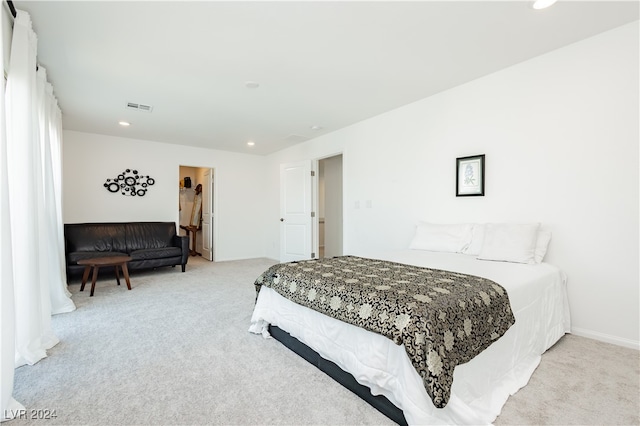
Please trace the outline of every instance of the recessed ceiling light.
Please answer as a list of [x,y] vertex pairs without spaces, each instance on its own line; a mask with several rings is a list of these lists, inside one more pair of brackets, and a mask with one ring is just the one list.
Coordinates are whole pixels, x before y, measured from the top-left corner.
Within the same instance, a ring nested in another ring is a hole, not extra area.
[[121,126],[126,127],[130,126],[130,123],[125,121],[120,121],[117,123]]
[[249,146],[253,146],[256,144],[252,141],[248,141],[247,144]]
[[313,130],[321,130],[322,128],[322,126],[317,125],[314,125],[310,126],[310,129]]
[[533,4],[533,8],[537,10],[546,8],[552,6],[558,0],[536,0]]
[[259,87],[259,83],[255,81],[246,81],[245,83],[245,87],[250,89],[254,89]]

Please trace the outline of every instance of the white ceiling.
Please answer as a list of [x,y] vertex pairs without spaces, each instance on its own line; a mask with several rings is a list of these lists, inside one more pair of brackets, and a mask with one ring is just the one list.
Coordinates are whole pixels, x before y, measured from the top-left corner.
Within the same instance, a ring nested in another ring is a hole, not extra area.
[[[64,129],[264,155],[341,128],[640,18],[638,1],[561,1],[547,10],[533,10],[530,1],[512,1],[308,2],[238,2],[145,1],[141,2],[54,1],[40,2],[14,0],[15,7],[29,12],[38,38],[38,62],[45,67],[62,109]],[[151,113],[126,110],[127,101],[154,106]],[[248,80],[261,84],[256,90],[244,87]],[[118,126],[120,119],[132,122],[128,129]]]

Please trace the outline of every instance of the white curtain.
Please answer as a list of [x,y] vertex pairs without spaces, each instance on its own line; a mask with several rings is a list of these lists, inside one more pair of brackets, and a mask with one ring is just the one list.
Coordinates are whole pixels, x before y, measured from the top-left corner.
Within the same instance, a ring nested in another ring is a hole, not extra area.
[[[62,227],[61,188],[61,115],[50,84],[46,82],[46,72],[42,67],[36,72],[37,37],[32,29],[30,16],[19,10],[14,23],[10,62],[5,96],[6,136],[3,140],[1,169],[2,175],[2,299],[1,351],[2,355],[1,386],[2,420],[17,415],[14,407],[21,407],[12,399],[13,368],[27,364],[32,365],[47,355],[45,351],[59,342],[51,327],[51,314],[72,311],[75,307],[66,288]],[[13,348],[13,362],[10,370],[8,365],[9,347]]]
[[[7,145],[5,125],[5,106],[3,101],[5,97],[5,85],[3,80],[0,86],[0,237],[0,323],[1,327],[0,356],[0,421],[15,417],[24,407],[15,400],[12,395],[14,383],[15,355],[15,309],[14,305],[13,272],[11,242],[11,226],[9,206],[9,199]],[[4,59],[4,43],[0,43],[0,57]],[[0,19],[0,34],[4,34],[3,27],[5,19]]]
[[[49,285],[50,293],[51,313],[55,314],[73,311],[76,307],[70,299],[71,293],[67,290],[64,256],[64,244],[61,191],[61,140],[60,136],[62,127],[60,110],[53,94],[53,88],[46,78],[46,70],[40,66],[37,72],[37,104],[40,129],[40,138],[43,199],[43,209],[40,214],[41,226],[41,232],[45,233],[45,238],[40,238],[42,257],[41,270],[46,272],[45,285]],[[59,162],[53,163],[54,157]]]

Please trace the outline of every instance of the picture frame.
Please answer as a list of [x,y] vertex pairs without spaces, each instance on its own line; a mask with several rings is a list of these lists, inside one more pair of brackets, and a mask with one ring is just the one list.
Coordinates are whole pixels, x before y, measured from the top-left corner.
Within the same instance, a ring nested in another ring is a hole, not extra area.
[[484,196],[485,188],[485,154],[478,155],[463,157],[456,158],[456,197],[467,196]]

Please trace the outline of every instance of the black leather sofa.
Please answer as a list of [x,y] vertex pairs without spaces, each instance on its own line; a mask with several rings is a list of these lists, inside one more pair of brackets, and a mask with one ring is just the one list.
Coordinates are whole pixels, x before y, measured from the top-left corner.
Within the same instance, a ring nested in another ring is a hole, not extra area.
[[123,255],[128,255],[132,259],[128,264],[128,271],[169,266],[181,265],[184,273],[189,255],[189,240],[187,236],[179,236],[176,232],[175,222],[125,222],[121,223],[90,223],[64,224],[65,244],[65,253],[67,276],[77,275],[82,273],[85,267],[76,263],[82,259]]

